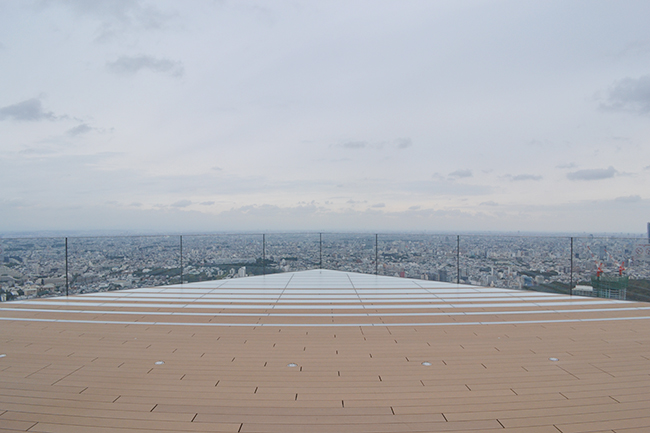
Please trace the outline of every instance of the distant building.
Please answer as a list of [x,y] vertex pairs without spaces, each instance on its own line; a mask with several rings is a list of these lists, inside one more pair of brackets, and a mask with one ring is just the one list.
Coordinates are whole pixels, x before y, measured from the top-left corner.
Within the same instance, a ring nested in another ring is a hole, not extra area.
[[646,244],[637,244],[634,248],[632,254],[632,258],[634,261],[645,262],[650,262],[650,241]]
[[588,296],[593,297],[595,296],[594,291],[592,286],[582,285],[576,285],[573,289],[572,293],[575,295],[582,296]]

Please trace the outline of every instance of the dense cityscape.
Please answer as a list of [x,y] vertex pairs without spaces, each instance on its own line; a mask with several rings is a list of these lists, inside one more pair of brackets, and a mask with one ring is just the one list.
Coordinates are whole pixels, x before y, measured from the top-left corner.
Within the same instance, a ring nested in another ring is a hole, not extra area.
[[646,237],[574,237],[467,235],[323,233],[291,234],[229,234],[205,235],[46,238],[0,238],[0,299],[7,300],[72,294],[155,286],[319,268],[475,285],[569,293],[589,295],[591,280],[595,275],[629,277],[628,298],[650,299],[650,246]]

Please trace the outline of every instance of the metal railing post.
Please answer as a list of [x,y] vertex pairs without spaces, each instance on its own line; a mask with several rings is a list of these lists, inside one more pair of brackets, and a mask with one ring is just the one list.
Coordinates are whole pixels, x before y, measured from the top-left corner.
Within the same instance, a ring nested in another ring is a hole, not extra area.
[[375,253],[376,251],[375,258],[375,275],[378,275],[378,234],[376,234],[375,237]]
[[457,246],[456,257],[457,277],[457,284],[460,284],[460,263],[459,259],[460,255],[460,235],[457,235]]
[[574,255],[573,251],[574,245],[574,239],[572,236],[570,239],[570,287],[569,285],[570,292],[570,296],[572,296],[573,292],[573,259]]
[[181,234],[180,236],[180,283],[182,286],[183,282],[183,239]]
[[323,268],[322,257],[322,233],[319,233],[319,269],[321,269]]
[[69,288],[68,267],[68,239],[66,236],[65,241],[65,270],[66,290],[66,297],[68,297],[69,292]]
[[263,234],[263,246],[262,257],[263,271],[263,275],[265,275],[265,234]]

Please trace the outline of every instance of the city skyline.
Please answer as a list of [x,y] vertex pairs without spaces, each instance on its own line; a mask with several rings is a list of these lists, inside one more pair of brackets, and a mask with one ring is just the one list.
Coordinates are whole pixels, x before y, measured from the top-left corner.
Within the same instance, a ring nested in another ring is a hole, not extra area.
[[213,2],[83,1],[0,2],[0,78],[4,84],[0,99],[0,228],[3,232],[47,230],[117,230],[171,232],[256,231],[450,231],[643,233],[650,213],[650,125],[650,44],[645,21],[650,5],[634,2],[431,2],[365,1],[324,3],[232,1]]
[[575,285],[589,285],[594,276],[625,274],[633,300],[647,300],[650,248],[645,238],[606,237],[453,235],[414,234],[324,233],[268,234],[238,234],[163,236],[0,238],[0,289],[14,296],[59,296],[69,291],[73,294],[157,286],[245,276],[292,272],[310,269],[325,269],[504,288],[569,293]]

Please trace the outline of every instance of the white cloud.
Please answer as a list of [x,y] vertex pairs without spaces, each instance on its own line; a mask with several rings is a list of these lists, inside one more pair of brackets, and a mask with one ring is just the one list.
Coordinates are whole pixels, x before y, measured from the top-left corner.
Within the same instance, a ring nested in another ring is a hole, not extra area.
[[618,202],[631,203],[637,203],[642,201],[642,199],[640,195],[631,195],[629,196],[624,196],[618,197],[614,200]]
[[401,149],[405,149],[412,146],[413,144],[411,139],[409,138],[402,138],[397,140],[396,141],[397,147]]
[[104,43],[111,42],[131,31],[144,30],[163,30],[169,21],[175,14],[171,12],[163,12],[157,3],[140,0],[95,0],[91,1],[81,0],[46,0],[38,3],[43,9],[60,6],[73,12],[76,16],[92,20],[96,25],[96,41]]
[[190,200],[184,199],[175,202],[171,204],[172,207],[181,208],[187,207],[191,205],[192,203],[192,201]]
[[616,83],[610,90],[607,96],[607,100],[603,105],[605,109],[632,111],[644,114],[650,113],[650,75],[646,75],[638,78],[626,78]]
[[571,180],[582,180],[587,181],[596,180],[600,180],[612,178],[619,173],[611,165],[606,169],[588,169],[580,170],[573,172],[567,174],[567,178]]
[[530,181],[528,180],[538,181],[542,180],[542,176],[538,175],[528,174],[519,174],[521,175],[517,175],[511,176],[511,180],[516,182],[517,181]]
[[463,178],[468,178],[473,176],[473,174],[471,170],[466,169],[464,170],[457,170],[449,174],[450,177]]
[[106,64],[108,70],[115,73],[124,74],[135,74],[142,70],[150,70],[154,72],[163,73],[175,77],[182,77],[184,70],[182,63],[177,61],[173,61],[168,59],[159,59],[145,55],[137,56],[122,56],[112,62]]
[[367,142],[363,141],[349,141],[351,142],[346,142],[342,144],[342,147],[349,149],[360,149],[365,148],[368,144]]
[[83,123],[66,131],[66,134],[70,136],[76,136],[84,134],[92,131],[95,129],[86,124],[87,123]]
[[44,110],[42,103],[39,99],[33,98],[18,103],[0,108],[0,120],[11,119],[21,121],[57,120],[60,116],[56,116],[53,112]]

